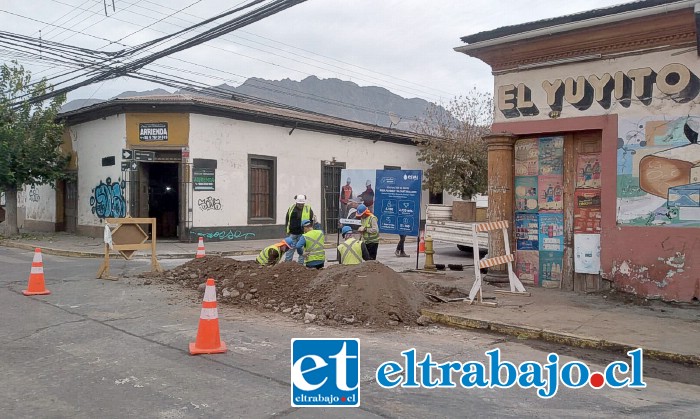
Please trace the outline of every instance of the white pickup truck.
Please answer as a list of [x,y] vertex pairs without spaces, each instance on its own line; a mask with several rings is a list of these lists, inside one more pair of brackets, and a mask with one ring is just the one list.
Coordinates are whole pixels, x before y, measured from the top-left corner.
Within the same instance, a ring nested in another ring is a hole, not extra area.
[[[431,204],[427,206],[425,230],[425,236],[431,236],[434,241],[439,242],[455,244],[460,250],[473,253],[473,243],[472,228],[475,223],[469,222],[452,221],[452,205],[441,205]],[[481,257],[488,252],[488,232],[481,232],[477,235]]]

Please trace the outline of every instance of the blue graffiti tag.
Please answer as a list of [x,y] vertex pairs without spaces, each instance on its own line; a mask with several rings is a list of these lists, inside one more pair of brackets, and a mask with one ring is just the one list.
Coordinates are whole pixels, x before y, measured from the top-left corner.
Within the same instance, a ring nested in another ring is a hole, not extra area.
[[92,195],[90,198],[90,204],[92,208],[92,213],[101,219],[109,217],[113,217],[117,218],[126,216],[126,204],[124,195],[125,185],[125,181],[120,178],[118,182],[112,183],[111,177],[107,177],[104,182],[100,180],[99,184],[92,190]]
[[234,231],[230,229],[228,231],[224,229],[220,231],[206,232],[190,231],[190,235],[197,237],[201,237],[209,239],[228,240],[237,240],[241,239],[245,240],[249,238],[254,238],[256,234],[251,232],[245,233],[238,230]]

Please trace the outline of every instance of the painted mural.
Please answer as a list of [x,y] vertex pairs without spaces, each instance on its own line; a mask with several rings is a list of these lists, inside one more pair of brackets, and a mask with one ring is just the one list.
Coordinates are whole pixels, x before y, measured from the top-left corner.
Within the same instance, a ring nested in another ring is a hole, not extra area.
[[107,177],[104,181],[100,180],[98,184],[92,190],[92,194],[90,198],[90,205],[93,213],[100,219],[109,218],[120,218],[126,216],[126,209],[125,190],[126,182],[121,179],[113,183],[111,178]]
[[698,144],[698,133],[700,129],[700,116],[686,116],[674,119],[663,119],[657,116],[634,120],[620,120],[619,125],[619,135],[617,149],[617,223],[622,224],[640,226],[667,226],[700,227],[700,144]]

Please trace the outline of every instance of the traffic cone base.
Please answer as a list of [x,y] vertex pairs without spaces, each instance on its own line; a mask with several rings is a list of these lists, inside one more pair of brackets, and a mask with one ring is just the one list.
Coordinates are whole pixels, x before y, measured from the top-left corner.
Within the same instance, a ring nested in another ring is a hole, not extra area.
[[49,295],[51,292],[45,288],[45,283],[42,257],[40,248],[36,248],[31,268],[27,289],[22,291],[25,296],[38,295]]
[[25,296],[38,295],[48,295],[52,293],[48,290],[34,292],[27,290],[23,290],[22,292]]
[[210,349],[201,349],[196,347],[196,342],[191,342],[189,345],[189,350],[191,355],[208,354],[213,354],[224,353],[228,350],[224,342],[220,342],[220,344],[218,347]]

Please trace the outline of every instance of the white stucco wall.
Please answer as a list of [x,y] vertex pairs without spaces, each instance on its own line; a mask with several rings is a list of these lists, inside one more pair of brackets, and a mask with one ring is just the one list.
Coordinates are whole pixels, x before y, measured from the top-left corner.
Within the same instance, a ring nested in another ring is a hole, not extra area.
[[[112,184],[118,182],[121,176],[121,151],[126,145],[126,129],[125,118],[124,114],[120,114],[80,124],[70,127],[70,133],[73,149],[77,154],[79,171],[78,186],[78,225],[89,226],[98,226],[103,223],[93,211],[96,205],[91,205],[91,197],[95,197],[94,190],[98,185],[107,184],[107,178],[110,178]],[[115,155],[115,165],[102,167],[102,158]]]
[[[50,185],[40,185],[35,187],[25,186],[22,197],[22,202],[25,209],[25,220],[41,221],[46,222],[56,222],[56,190]],[[18,199],[18,207],[19,205],[19,197]]]
[[[421,169],[416,157],[416,147],[357,138],[352,138],[297,129],[289,136],[290,129],[286,128],[224,118],[192,114],[190,118],[190,158],[218,159],[216,174],[216,192],[193,192],[193,227],[232,225],[246,225],[248,208],[248,154],[277,157],[276,170],[276,224],[283,224],[287,208],[293,203],[293,196],[300,193],[306,194],[312,207],[320,220],[322,203],[321,198],[321,161],[334,159],[339,162],[346,162],[346,169],[383,169],[385,165],[399,166],[403,169]],[[221,200],[221,211],[200,211],[196,201],[210,197]],[[425,204],[428,198],[425,192],[422,199]]]

